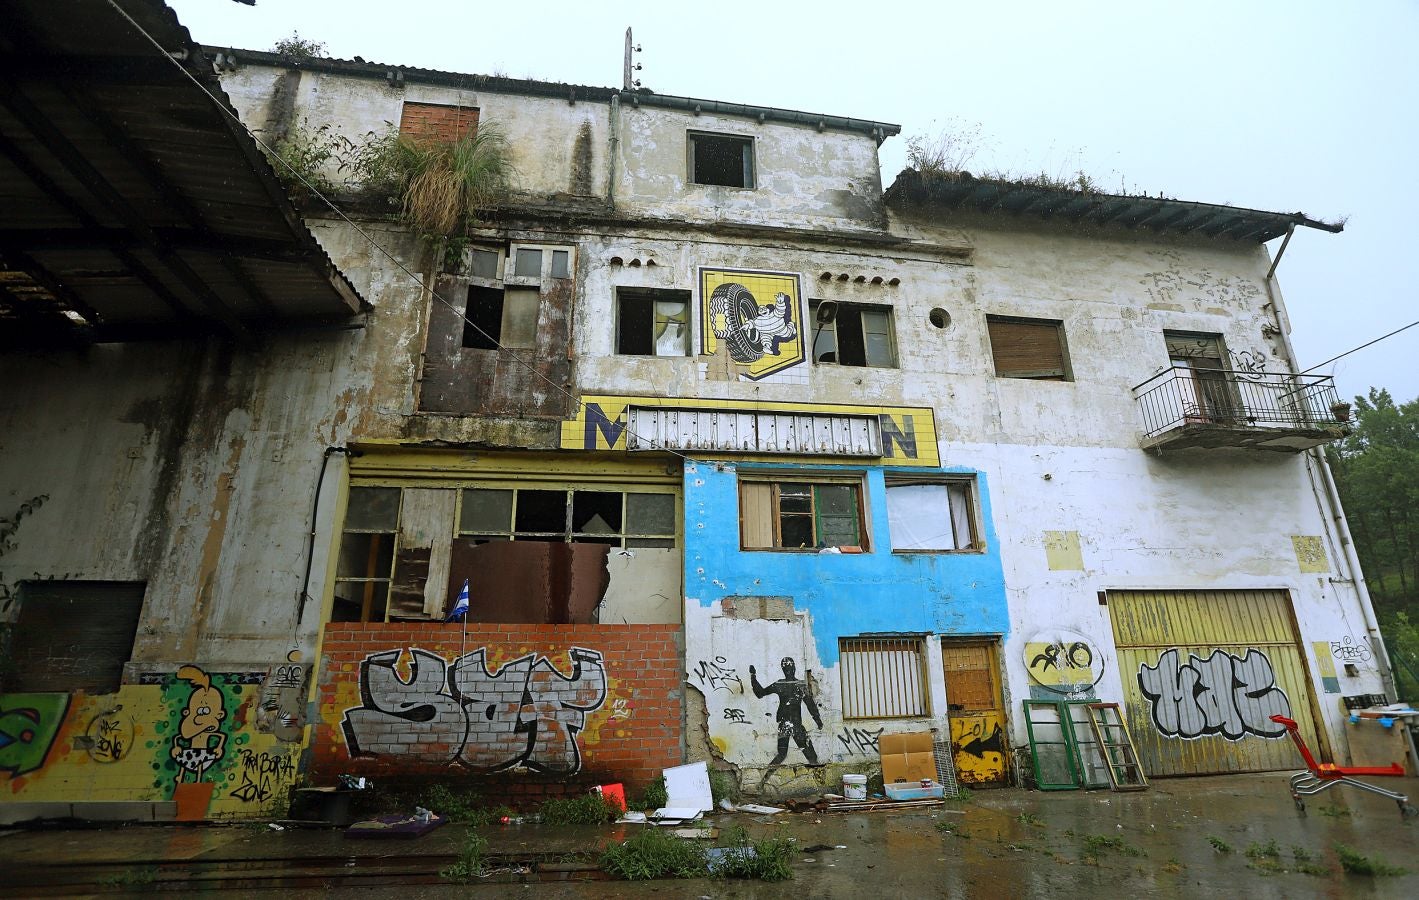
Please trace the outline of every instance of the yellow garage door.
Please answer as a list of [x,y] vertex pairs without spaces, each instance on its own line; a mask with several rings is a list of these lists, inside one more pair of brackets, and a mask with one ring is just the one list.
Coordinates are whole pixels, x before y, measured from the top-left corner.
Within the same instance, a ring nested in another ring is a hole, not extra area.
[[1308,678],[1287,591],[1236,591],[1108,591],[1107,597],[1124,688],[1128,724],[1147,775],[1154,776],[1264,771],[1302,767],[1299,755],[1283,728],[1268,719],[1278,713],[1297,720],[1303,738],[1320,754]]

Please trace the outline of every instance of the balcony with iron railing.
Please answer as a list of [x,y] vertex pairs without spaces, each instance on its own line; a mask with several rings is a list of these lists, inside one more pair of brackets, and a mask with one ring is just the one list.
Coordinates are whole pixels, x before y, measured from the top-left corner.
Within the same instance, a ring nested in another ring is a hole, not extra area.
[[1298,375],[1174,366],[1157,374],[1133,389],[1144,419],[1143,449],[1154,451],[1223,448],[1257,449],[1295,453],[1339,439],[1349,433],[1350,405],[1341,401],[1331,376]]

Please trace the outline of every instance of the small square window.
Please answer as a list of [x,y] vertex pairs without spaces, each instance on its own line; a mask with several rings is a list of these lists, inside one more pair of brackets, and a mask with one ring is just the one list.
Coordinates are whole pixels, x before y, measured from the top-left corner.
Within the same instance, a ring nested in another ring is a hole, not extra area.
[[466,309],[462,345],[467,348],[488,350],[507,349],[530,349],[535,347],[537,320],[541,296],[537,289],[510,287],[505,290],[474,285],[469,288],[469,297]]
[[924,644],[920,637],[888,638],[853,637],[839,639],[840,673],[843,716],[848,719],[904,718],[928,715]]
[[975,523],[972,483],[966,480],[926,481],[889,479],[886,488],[889,531],[893,551],[951,551],[981,549]]
[[828,547],[864,548],[866,544],[859,483],[846,481],[815,482],[811,481],[777,482],[747,480],[740,483],[741,546],[745,549],[774,549],[815,550]]
[[688,133],[689,179],[692,183],[752,189],[755,185],[754,160],[754,142],[752,138],[728,135],[692,132]]
[[570,277],[569,265],[570,253],[564,250],[553,250],[550,277],[557,278],[566,278]]
[[541,277],[542,251],[538,249],[518,249],[516,254],[514,276],[519,277]]
[[486,279],[497,279],[499,263],[502,257],[497,251],[478,249],[472,249],[470,253],[470,259],[469,272],[472,277]]
[[617,288],[617,353],[625,355],[686,356],[690,353],[690,332],[689,315],[690,295],[689,291]]
[[1056,320],[1031,319],[987,316],[987,323],[996,376],[1001,377],[1065,381],[1072,380],[1065,348],[1063,323]]
[[[835,303],[825,306],[823,301],[809,301],[815,320],[812,326],[815,363],[862,367],[896,367],[896,361],[892,311],[891,307],[861,306]],[[829,316],[831,321],[821,321]],[[824,315],[829,309],[830,315]]]

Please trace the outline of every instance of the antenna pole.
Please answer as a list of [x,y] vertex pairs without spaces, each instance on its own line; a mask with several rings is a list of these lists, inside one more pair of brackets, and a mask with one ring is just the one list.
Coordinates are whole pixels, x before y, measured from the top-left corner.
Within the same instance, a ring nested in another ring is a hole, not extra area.
[[623,90],[628,92],[633,89],[632,80],[632,55],[633,49],[632,30],[629,26],[626,30],[623,69]]

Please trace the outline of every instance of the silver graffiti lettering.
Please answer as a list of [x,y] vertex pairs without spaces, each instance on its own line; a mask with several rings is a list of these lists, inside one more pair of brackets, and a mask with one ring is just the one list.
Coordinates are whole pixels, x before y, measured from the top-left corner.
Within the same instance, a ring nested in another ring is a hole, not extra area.
[[1217,649],[1204,659],[1189,653],[1187,664],[1180,664],[1178,649],[1170,649],[1163,653],[1155,666],[1140,664],[1137,678],[1140,688],[1151,704],[1152,721],[1163,736],[1190,739],[1213,735],[1236,741],[1250,735],[1278,739],[1286,734],[1285,728],[1269,721],[1272,714],[1291,716],[1291,708],[1286,694],[1276,683],[1274,670],[1268,657],[1257,648],[1249,648],[1244,658]]
[[529,654],[491,671],[483,647],[448,664],[440,657],[419,649],[412,650],[407,682],[395,669],[404,650],[386,651],[368,656],[361,667],[361,706],[347,710],[343,725],[351,756],[392,755],[425,762],[448,764],[456,761],[478,772],[492,772],[520,766],[539,772],[567,774],[581,770],[581,757],[576,735],[585,727],[585,714],[601,707],[607,696],[606,674],[600,652],[574,646],[569,653],[573,668],[569,676],[564,675],[543,655]]

